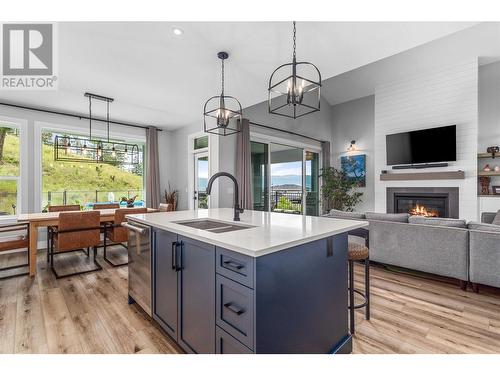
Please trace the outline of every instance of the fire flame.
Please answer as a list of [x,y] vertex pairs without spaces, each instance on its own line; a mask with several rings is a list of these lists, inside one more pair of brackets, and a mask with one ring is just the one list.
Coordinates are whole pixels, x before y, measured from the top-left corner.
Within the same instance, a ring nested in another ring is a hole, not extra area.
[[438,217],[438,212],[435,210],[431,210],[422,205],[416,204],[416,206],[412,209],[411,209],[409,213],[412,215],[422,216],[427,217]]

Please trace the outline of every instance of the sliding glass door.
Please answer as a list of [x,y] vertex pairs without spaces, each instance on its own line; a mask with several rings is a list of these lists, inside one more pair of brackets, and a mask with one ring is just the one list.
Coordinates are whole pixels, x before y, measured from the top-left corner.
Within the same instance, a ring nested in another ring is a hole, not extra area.
[[280,212],[293,214],[319,215],[319,151],[279,143],[259,141],[251,141],[253,202],[254,210]]
[[315,216],[319,215],[319,199],[320,195],[319,186],[319,173],[320,169],[319,164],[319,153],[311,151],[305,151],[305,214],[308,215]]
[[270,200],[271,211],[298,214],[302,214],[303,196],[303,149],[285,145],[271,143],[270,148],[271,193]]

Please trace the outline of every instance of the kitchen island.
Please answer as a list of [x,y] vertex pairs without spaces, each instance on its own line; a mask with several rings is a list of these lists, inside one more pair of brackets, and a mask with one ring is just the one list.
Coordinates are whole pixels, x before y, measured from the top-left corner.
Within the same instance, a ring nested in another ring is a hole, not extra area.
[[367,225],[367,222],[254,211],[244,211],[239,222],[233,222],[233,209],[211,209],[205,210],[132,215],[127,218],[131,224],[137,223],[150,228],[152,249],[151,262],[151,312],[153,317],[168,334],[188,353],[350,353],[352,346],[348,326],[347,289],[347,232]]

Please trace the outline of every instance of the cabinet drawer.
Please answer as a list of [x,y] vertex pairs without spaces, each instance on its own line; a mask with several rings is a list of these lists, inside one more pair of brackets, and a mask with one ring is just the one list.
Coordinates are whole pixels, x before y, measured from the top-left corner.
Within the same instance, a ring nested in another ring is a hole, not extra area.
[[254,258],[221,248],[217,247],[216,254],[217,254],[216,265],[216,272],[249,287],[254,288]]
[[220,275],[217,275],[216,284],[216,324],[251,349],[254,347],[254,294],[253,290]]
[[251,350],[219,327],[216,327],[216,354],[254,354]]

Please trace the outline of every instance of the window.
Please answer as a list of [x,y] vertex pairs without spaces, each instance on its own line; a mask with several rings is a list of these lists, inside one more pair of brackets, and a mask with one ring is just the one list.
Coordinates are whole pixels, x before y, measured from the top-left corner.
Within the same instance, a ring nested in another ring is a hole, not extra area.
[[[139,164],[129,165],[122,160],[117,160],[115,164],[89,163],[74,161],[54,161],[54,140],[56,135],[74,135],[43,129],[41,134],[42,138],[42,209],[46,209],[48,205],[79,204],[85,209],[90,209],[95,202],[121,202],[124,198],[129,199],[135,197],[135,206],[144,206],[144,201],[144,144],[139,144]],[[110,141],[123,142],[122,140],[114,139]]]
[[208,136],[203,136],[194,139],[194,150],[200,150],[198,149],[208,148]]
[[16,214],[19,203],[20,169],[20,135],[19,128],[9,124],[0,123],[0,215],[12,215]]

